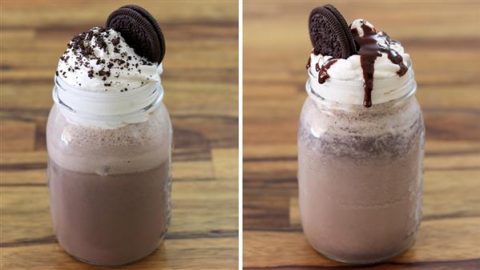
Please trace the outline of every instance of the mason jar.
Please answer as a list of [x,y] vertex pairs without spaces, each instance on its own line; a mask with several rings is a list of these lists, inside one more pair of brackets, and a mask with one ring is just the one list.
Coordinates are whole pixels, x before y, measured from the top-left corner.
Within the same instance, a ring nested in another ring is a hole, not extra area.
[[[329,84],[317,84],[308,79],[306,86],[308,95],[301,112],[298,136],[298,165],[299,203],[303,230],[306,237],[315,250],[329,258],[348,263],[372,263],[386,260],[403,252],[413,245],[421,219],[423,159],[424,153],[424,125],[421,110],[415,97],[416,85],[412,68],[401,78],[374,80],[374,90],[389,94],[373,96],[373,106],[367,108],[362,105],[363,91],[363,81],[344,81],[330,78]],[[349,99],[360,101],[355,104],[333,97],[343,91],[351,95],[357,93],[357,97]]]
[[54,231],[60,245],[70,254],[79,260],[98,265],[121,265],[140,259],[153,252],[165,236],[170,218],[171,175],[170,170],[172,143],[172,127],[168,111],[162,102],[163,88],[159,82],[148,83],[138,88],[120,92],[91,92],[73,87],[57,76],[53,92],[54,104],[49,114],[47,126],[48,170],[47,168],[50,197],[50,205]]

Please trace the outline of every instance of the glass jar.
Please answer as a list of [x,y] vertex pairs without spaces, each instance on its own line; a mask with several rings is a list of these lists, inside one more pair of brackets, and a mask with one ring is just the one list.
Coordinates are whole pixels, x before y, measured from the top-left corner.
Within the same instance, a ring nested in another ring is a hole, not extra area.
[[47,170],[50,195],[50,204],[54,230],[59,243],[67,252],[78,259],[92,264],[105,265],[121,265],[143,258],[155,250],[166,233],[170,218],[171,175],[170,171],[172,135],[172,129],[168,111],[162,102],[163,90],[159,82],[152,82],[141,87],[123,92],[90,92],[72,87],[64,82],[60,77],[56,77],[53,97],[55,102],[50,112],[47,125],[47,144],[49,161]]
[[[318,252],[334,260],[349,263],[372,263],[386,260],[403,252],[413,245],[421,219],[422,184],[424,145],[424,125],[421,111],[415,96],[416,84],[412,72],[402,80],[402,84],[391,89],[390,93],[399,93],[391,100],[378,100],[369,109],[359,104],[345,104],[327,99],[322,93],[334,93],[350,87],[357,87],[363,95],[363,83],[331,80],[325,92],[315,91],[313,84],[307,81],[307,91],[309,95],[304,104],[301,114],[298,135],[298,161],[299,203],[303,230],[308,241]],[[391,87],[391,83],[386,80],[376,82],[377,87]]]

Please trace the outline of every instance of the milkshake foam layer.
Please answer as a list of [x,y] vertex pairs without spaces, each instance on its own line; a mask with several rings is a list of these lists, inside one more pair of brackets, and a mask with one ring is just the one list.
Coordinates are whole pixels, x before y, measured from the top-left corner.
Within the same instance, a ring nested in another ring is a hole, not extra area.
[[[307,86],[307,91],[310,96],[317,97],[345,104],[365,104],[366,88],[371,82],[370,99],[371,104],[379,104],[402,97],[415,90],[416,86],[410,57],[399,42],[391,39],[386,33],[377,31],[372,24],[362,19],[358,19],[352,22],[350,29],[357,44],[360,48],[359,53],[346,58],[335,58],[325,55],[311,53],[307,65],[309,80]],[[371,71],[369,71],[366,62],[372,62]],[[366,59],[371,56],[374,59]]]
[[151,169],[169,160],[170,156],[172,135],[170,118],[165,107],[162,103],[158,109],[151,114],[148,121],[126,125],[115,129],[107,129],[95,127],[89,127],[78,125],[67,120],[64,115],[60,113],[58,104],[52,108],[47,126],[47,132],[49,137],[47,141],[50,158],[61,167],[75,172],[92,173],[100,175],[106,175],[139,172]]
[[157,63],[153,63],[135,53],[134,49],[128,45],[120,33],[112,29],[107,29],[98,27],[94,27],[88,31],[81,33],[73,38],[68,44],[66,50],[59,60],[56,74],[73,87],[76,87],[86,91],[100,92],[98,91],[121,92],[140,87],[149,82],[155,81],[160,83],[160,75],[163,67]]

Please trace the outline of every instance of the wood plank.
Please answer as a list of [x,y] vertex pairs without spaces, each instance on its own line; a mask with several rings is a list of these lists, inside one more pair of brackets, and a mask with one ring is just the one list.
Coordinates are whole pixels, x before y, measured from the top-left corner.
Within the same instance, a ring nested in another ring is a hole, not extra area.
[[2,121],[0,124],[0,143],[2,152],[7,151],[16,151],[21,152],[34,150],[35,144],[35,124],[21,121]]
[[[46,177],[47,155],[46,151],[37,151],[24,153],[16,152],[11,152],[3,153],[0,157],[0,169],[0,185],[46,185]],[[172,165],[172,172],[174,179],[181,181],[204,180],[213,180],[214,176],[213,167],[211,161],[202,160],[184,161],[178,160],[176,163],[174,158]]]
[[[422,213],[422,220],[427,220],[472,217],[480,217],[480,210],[477,206],[480,202],[480,197],[478,193],[480,189],[480,170],[457,171],[453,170],[451,171],[426,171],[424,178],[424,191]],[[290,225],[297,228],[301,226],[300,215],[298,207],[298,196],[292,196],[290,202],[290,209],[289,213]],[[458,200],[457,194],[462,194],[462,200]]]
[[[102,25],[106,16],[112,11],[112,7],[118,7],[131,3],[127,0],[117,1],[115,3],[107,2],[98,3],[96,0],[90,0],[79,2],[69,2],[59,3],[46,0],[37,1],[33,3],[27,0],[20,0],[18,1],[2,3],[2,7],[9,11],[6,15],[3,22],[3,27],[36,27],[48,25],[76,25],[84,23],[95,25]],[[225,1],[207,0],[202,3],[198,3],[190,1],[184,1],[176,3],[168,1],[159,6],[156,1],[149,1],[143,0],[138,2],[139,5],[143,6],[162,21],[181,21],[196,20],[205,22],[209,22],[213,24],[217,21],[228,20],[236,20],[238,15],[238,5],[233,4],[229,1]],[[86,9],[85,6],[90,7],[96,7]],[[68,10],[76,12],[64,12]]]
[[238,149],[227,149],[220,148],[212,150],[212,158],[216,177],[223,179],[238,179],[238,159],[234,159],[230,157],[238,156]]
[[[238,205],[235,199],[237,192],[237,184],[233,181],[217,183],[213,181],[209,182],[177,182],[173,181],[172,196],[172,224],[168,232],[177,235],[196,233],[207,233],[213,231],[222,231],[237,232],[237,211]],[[1,186],[2,202],[0,206],[3,220],[1,230],[2,238],[0,244],[8,244],[22,241],[26,239],[37,239],[52,235],[52,231],[49,210],[49,196],[47,186],[16,186],[10,187]],[[223,191],[217,196],[210,196],[219,190]]]
[[[283,158],[284,159],[296,159],[297,153],[296,141],[294,144],[283,144],[275,145],[271,144],[267,145],[246,145],[243,150],[244,150],[243,154],[245,162],[260,160],[271,160]],[[465,141],[457,140],[453,141],[437,140],[427,140],[425,148],[425,152],[426,156],[445,156],[459,154],[469,154],[480,153],[480,142],[476,141]]]
[[[224,238],[201,238],[170,240],[165,241],[152,255],[137,263],[129,265],[127,269],[198,269],[202,267],[208,266],[208,269],[234,269],[237,262],[237,240],[234,236]],[[76,260],[69,256],[55,243],[46,243],[46,244],[16,247],[2,248],[2,258],[0,265],[3,269],[32,269],[41,270],[60,269],[64,270],[91,269],[109,269],[105,267],[100,267],[84,264],[79,264]]]
[[[271,158],[247,160],[244,164],[246,180],[254,179],[281,179],[296,178],[297,166],[297,162],[296,155],[292,155],[288,156],[281,156]],[[480,152],[475,152],[471,153],[453,153],[449,155],[443,156],[440,155],[426,156],[424,162],[424,167],[425,171],[435,171],[458,170],[476,170],[480,169]],[[272,178],[267,177],[272,176]]]
[[[414,247],[401,256],[393,260],[393,262],[405,263],[424,262],[432,261],[437,262],[460,261],[467,260],[479,260],[480,256],[480,250],[477,243],[480,241],[480,228],[478,225],[480,221],[480,217],[466,218],[426,221],[421,223],[420,232]],[[300,269],[304,267],[320,265],[325,266],[336,266],[341,264],[331,261],[320,255],[308,244],[301,231],[268,232],[260,231],[246,231],[244,234],[244,252],[245,256],[244,265],[247,268],[252,267],[276,267],[289,266],[293,268],[297,266]],[[388,269],[388,263],[383,265],[382,269]]]

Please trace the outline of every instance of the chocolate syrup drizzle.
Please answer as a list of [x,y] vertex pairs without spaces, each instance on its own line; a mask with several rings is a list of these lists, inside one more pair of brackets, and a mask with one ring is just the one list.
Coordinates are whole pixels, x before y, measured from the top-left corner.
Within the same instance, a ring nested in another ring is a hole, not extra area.
[[321,84],[323,84],[326,80],[330,78],[330,75],[328,74],[328,70],[332,65],[338,61],[338,59],[334,58],[332,58],[330,59],[320,67],[319,66],[317,62],[316,67],[316,71],[319,72],[318,78],[318,82]]
[[[359,49],[357,53],[360,57],[361,65],[363,73],[364,83],[364,98],[363,105],[366,107],[371,107],[372,105],[371,93],[373,89],[374,71],[374,66],[376,58],[382,55],[382,53],[386,53],[391,62],[399,66],[397,73],[400,76],[405,75],[409,68],[403,63],[403,57],[390,46],[399,42],[393,40],[384,32],[379,32],[377,33],[375,29],[369,26],[363,21],[361,27],[363,31],[363,35],[361,37],[357,29],[351,29],[352,34],[356,44]],[[321,85],[330,78],[328,71],[338,60],[338,58],[331,58],[321,66],[317,62],[315,66],[318,76],[318,81]],[[309,57],[306,67],[310,69],[311,63]]]
[[375,28],[369,27],[364,21],[361,26],[363,33],[362,37],[356,28],[350,30],[359,49],[358,54],[360,55],[361,65],[363,71],[364,85],[364,99],[363,104],[366,108],[372,106],[371,94],[373,87],[374,64],[377,57],[381,56],[381,53],[386,53],[389,60],[400,68],[397,72],[398,76],[402,76],[407,72],[408,68],[403,62],[403,57],[390,46],[398,42],[390,39],[390,37],[384,32],[376,32]]

